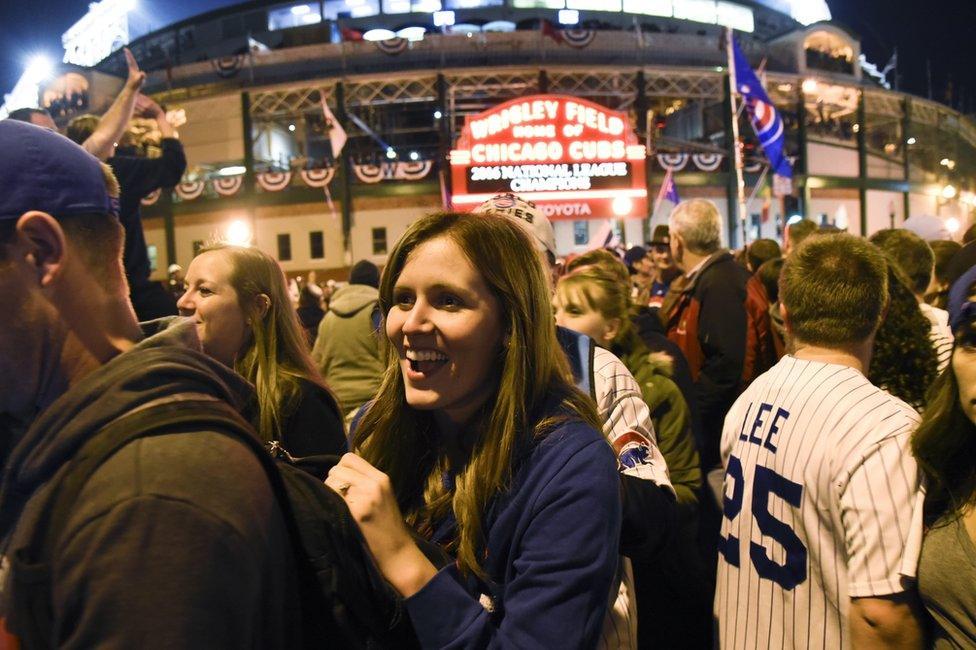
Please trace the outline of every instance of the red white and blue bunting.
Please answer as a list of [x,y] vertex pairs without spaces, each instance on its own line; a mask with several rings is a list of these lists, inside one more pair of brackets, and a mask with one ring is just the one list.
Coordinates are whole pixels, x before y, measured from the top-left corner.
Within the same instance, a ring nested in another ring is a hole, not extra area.
[[712,153],[697,153],[692,155],[692,160],[694,164],[699,170],[707,172],[715,171],[721,165],[723,158],[722,154]]
[[176,193],[180,199],[187,201],[196,199],[203,193],[206,184],[204,180],[197,180],[195,181],[185,181],[178,184],[175,189]]
[[374,42],[378,50],[388,55],[399,55],[407,49],[409,44],[407,39],[399,37],[388,39]]
[[372,184],[387,180],[397,180],[416,181],[425,178],[430,172],[432,168],[432,161],[383,163],[376,165],[370,164],[354,165],[353,169],[356,176],[363,183]]
[[657,161],[662,168],[677,172],[683,170],[689,161],[690,156],[686,153],[662,153],[657,155]]
[[[353,165],[353,171],[360,182],[371,184],[389,180],[398,181],[418,181],[428,176],[433,168],[433,161],[423,161],[382,163],[378,165]],[[219,177],[208,180],[183,181],[174,188],[176,194],[182,201],[191,201],[203,195],[209,182],[218,197],[230,197],[238,194],[243,186],[244,174],[227,177]],[[266,172],[255,175],[256,184],[265,192],[278,192],[290,187],[293,176],[291,171],[284,172]],[[335,166],[316,169],[301,169],[298,174],[305,186],[318,189],[325,188],[334,180],[336,170]],[[141,204],[148,206],[158,203],[162,190],[158,189],[142,199]]]
[[147,206],[155,204],[158,200],[161,194],[161,190],[162,189],[158,188],[141,199],[140,203]]
[[572,28],[574,29],[564,29],[562,32],[564,42],[570,46],[578,49],[582,49],[588,47],[592,43],[596,36],[596,30],[588,29]]
[[233,196],[239,191],[242,186],[244,175],[238,175],[236,176],[215,178],[212,182],[214,189],[219,196],[226,197]]
[[318,169],[301,169],[300,175],[305,185],[315,188],[321,188],[327,186],[333,179],[335,171],[335,167],[327,167]]
[[268,172],[257,174],[255,178],[261,189],[267,192],[275,192],[280,191],[289,185],[292,177],[292,171],[285,172]]
[[227,79],[236,76],[239,72],[243,65],[244,59],[244,54],[235,55],[217,58],[211,60],[211,65],[219,77]]

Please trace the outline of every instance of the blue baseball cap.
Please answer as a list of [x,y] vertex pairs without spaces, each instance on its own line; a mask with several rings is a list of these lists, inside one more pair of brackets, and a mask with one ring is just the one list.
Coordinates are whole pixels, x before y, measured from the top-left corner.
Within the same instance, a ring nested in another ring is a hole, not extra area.
[[58,219],[81,214],[95,214],[118,215],[118,198],[111,197],[101,161],[67,138],[48,129],[15,120],[5,119],[0,122],[0,191],[0,220],[17,219],[25,213],[34,210],[45,212]]
[[973,286],[976,282],[976,266],[973,266],[954,282],[949,292],[947,309],[949,313],[949,323],[951,330],[955,333],[958,327],[976,318],[976,302],[969,300],[972,293]]

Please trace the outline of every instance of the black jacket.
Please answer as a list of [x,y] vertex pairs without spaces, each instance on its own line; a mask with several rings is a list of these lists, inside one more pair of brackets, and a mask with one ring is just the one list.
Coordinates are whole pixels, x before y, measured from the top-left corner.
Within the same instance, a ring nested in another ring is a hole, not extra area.
[[179,183],[187,165],[183,147],[179,140],[165,137],[161,142],[162,155],[157,158],[118,155],[107,160],[120,183],[120,220],[125,230],[125,240],[123,260],[127,278],[131,288],[137,289],[148,283],[151,271],[149,258],[140,213],[140,201],[158,188],[170,188]]

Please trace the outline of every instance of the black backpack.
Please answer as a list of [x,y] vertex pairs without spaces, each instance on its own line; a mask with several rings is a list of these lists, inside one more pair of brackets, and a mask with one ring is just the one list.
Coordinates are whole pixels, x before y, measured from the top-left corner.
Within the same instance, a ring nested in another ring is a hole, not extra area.
[[[30,544],[12,557],[12,577],[18,597],[9,614],[10,623],[15,623],[24,648],[53,647],[53,614],[51,604],[51,557],[81,490],[100,465],[127,444],[139,438],[184,432],[215,431],[231,436],[250,448],[263,466],[282,513],[293,548],[300,599],[303,648],[412,648],[420,646],[398,595],[382,577],[371,558],[365,542],[343,499],[294,459],[281,452],[275,460],[247,422],[225,402],[207,399],[170,401],[147,406],[111,422],[91,437],[60,472]],[[327,471],[330,457],[319,457],[311,464],[316,472]],[[339,459],[331,457],[331,465]]]

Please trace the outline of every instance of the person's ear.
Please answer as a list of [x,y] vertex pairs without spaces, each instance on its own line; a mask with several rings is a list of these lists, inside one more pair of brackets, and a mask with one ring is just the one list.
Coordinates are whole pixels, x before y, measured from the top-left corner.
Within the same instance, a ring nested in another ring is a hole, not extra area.
[[254,297],[255,306],[257,317],[263,319],[270,308],[271,304],[270,297],[262,293]]
[[785,305],[781,300],[779,303],[779,309],[782,320],[783,318],[784,327],[787,332],[792,335],[792,327],[790,319],[788,310]]
[[59,223],[49,214],[38,211],[29,211],[20,217],[16,225],[18,244],[24,251],[24,256],[32,266],[39,285],[43,288],[49,287],[61,275],[66,263],[67,250],[65,234]]
[[605,343],[609,345],[617,336],[621,330],[622,322],[620,318],[607,319],[604,326],[604,334],[603,336]]

